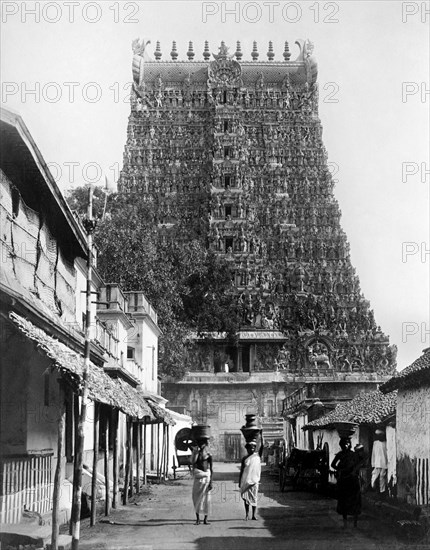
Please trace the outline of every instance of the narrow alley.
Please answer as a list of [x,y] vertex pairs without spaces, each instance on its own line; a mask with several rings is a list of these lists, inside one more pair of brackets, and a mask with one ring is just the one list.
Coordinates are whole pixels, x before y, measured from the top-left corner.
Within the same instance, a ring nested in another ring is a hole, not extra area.
[[308,492],[287,490],[284,494],[279,491],[276,478],[263,471],[257,521],[246,521],[237,483],[239,465],[216,463],[214,469],[213,510],[209,525],[194,525],[195,518],[191,498],[192,479],[188,473],[181,473],[176,480],[163,485],[154,485],[134,502],[113,512],[108,521],[103,519],[93,529],[86,524],[82,532],[80,546],[82,550],[234,550],[248,549],[250,545],[261,550],[289,549],[294,550],[326,550],[334,547],[344,550],[380,550],[405,549],[424,550],[425,546],[400,543],[395,535],[392,524],[384,523],[364,510],[356,529],[352,525],[344,531],[341,518],[335,512],[336,503],[334,499]]

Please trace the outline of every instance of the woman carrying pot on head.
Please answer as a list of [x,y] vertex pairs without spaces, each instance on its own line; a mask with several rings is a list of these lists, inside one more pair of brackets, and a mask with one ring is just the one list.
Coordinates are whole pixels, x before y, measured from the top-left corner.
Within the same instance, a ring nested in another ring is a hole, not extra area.
[[210,492],[212,488],[212,478],[213,472],[212,457],[208,450],[209,438],[202,438],[197,441],[197,445],[193,450],[191,461],[193,467],[194,481],[192,492],[193,503],[196,515],[196,525],[200,524],[200,514],[204,515],[203,523],[206,525],[210,523],[206,520],[210,512],[211,498]]
[[359,474],[360,468],[365,458],[358,448],[356,453],[351,448],[351,440],[346,437],[341,437],[339,444],[342,450],[336,454],[330,466],[336,471],[337,483],[337,513],[342,515],[345,529],[347,526],[347,516],[352,515],[354,519],[354,527],[356,527],[358,516],[361,512],[361,492]]
[[248,520],[250,505],[252,508],[252,520],[257,520],[256,513],[258,498],[258,492],[261,473],[261,458],[264,446],[262,430],[260,430],[261,442],[259,451],[256,453],[257,445],[257,441],[253,440],[246,443],[245,448],[248,454],[242,459],[239,480],[239,484],[241,496],[244,502],[245,510],[245,520]]

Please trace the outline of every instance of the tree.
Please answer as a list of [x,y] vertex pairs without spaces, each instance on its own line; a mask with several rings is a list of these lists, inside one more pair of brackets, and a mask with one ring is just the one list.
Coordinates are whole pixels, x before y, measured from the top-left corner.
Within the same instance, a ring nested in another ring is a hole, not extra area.
[[[188,349],[192,342],[192,333],[201,335],[212,331],[227,332],[232,340],[238,328],[237,313],[230,293],[232,289],[229,266],[207,250],[198,239],[183,240],[179,243],[172,238],[160,239],[157,225],[156,206],[136,195],[114,194],[107,198],[106,216],[102,217],[103,209],[98,208],[95,213],[99,220],[94,236],[94,241],[98,248],[98,269],[105,280],[119,283],[125,291],[141,290],[157,311],[159,324],[162,334],[159,344],[159,371],[161,375],[181,377],[189,366]],[[76,188],[69,193],[68,203],[81,217],[86,212],[88,192],[86,188]],[[174,236],[179,235],[182,228],[174,228]]]

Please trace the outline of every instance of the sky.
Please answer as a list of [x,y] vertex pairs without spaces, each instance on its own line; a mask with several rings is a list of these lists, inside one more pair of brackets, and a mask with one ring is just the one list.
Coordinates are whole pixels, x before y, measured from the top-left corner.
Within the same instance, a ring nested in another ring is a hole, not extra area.
[[201,59],[205,40],[209,41],[211,52],[216,53],[222,39],[233,54],[240,39],[245,61],[250,59],[253,40],[257,41],[260,59],[265,59],[269,40],[273,42],[275,59],[281,61],[285,40],[289,42],[293,61],[298,55],[297,39],[311,39],[319,69],[320,109],[324,141],[336,185],[334,192],[342,211],[341,223],[351,243],[351,258],[360,278],[362,290],[375,312],[376,321],[398,348],[398,369],[406,368],[430,343],[429,302],[429,155],[429,3],[408,1],[265,1],[261,2],[141,1],[62,1],[21,2],[3,0],[0,4],[2,22],[1,43],[1,101],[3,106],[20,113],[62,190],[88,183],[116,182],[122,162],[129,111],[132,54],[131,41],[138,37],[151,41],[147,51],[152,57],[157,39],[161,44],[162,60],[170,59],[172,40],[176,41],[180,60],[186,60],[189,40],[193,41],[196,59]]

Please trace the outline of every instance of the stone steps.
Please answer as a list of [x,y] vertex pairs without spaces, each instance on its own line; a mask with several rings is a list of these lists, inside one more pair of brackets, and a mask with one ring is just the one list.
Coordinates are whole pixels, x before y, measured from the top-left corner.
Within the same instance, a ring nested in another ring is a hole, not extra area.
[[283,420],[279,418],[272,418],[268,419],[262,418],[261,422],[261,426],[263,430],[263,435],[266,440],[274,441],[283,438]]

